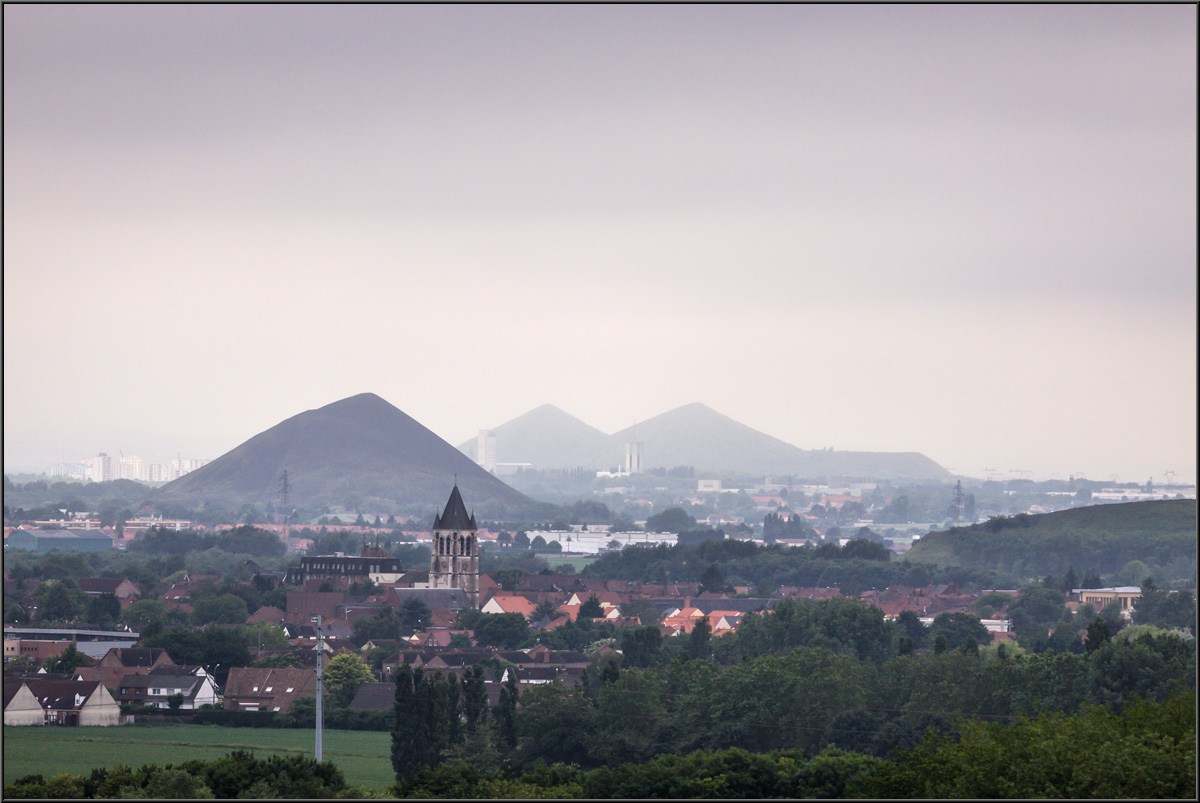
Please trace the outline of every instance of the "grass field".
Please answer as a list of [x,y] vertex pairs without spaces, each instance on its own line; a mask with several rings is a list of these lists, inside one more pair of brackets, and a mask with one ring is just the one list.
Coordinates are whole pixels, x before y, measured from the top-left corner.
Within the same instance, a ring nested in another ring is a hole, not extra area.
[[539,556],[544,558],[551,567],[556,567],[562,564],[571,564],[577,573],[589,564],[598,559],[597,555],[579,556],[563,556],[544,553]]
[[[65,771],[87,777],[92,768],[124,763],[136,768],[144,764],[178,763],[191,759],[214,759],[238,749],[249,749],[262,758],[272,754],[314,754],[314,733],[310,730],[263,728],[229,728],[212,725],[164,724],[155,723],[110,727],[3,727],[3,782],[8,783],[28,774],[42,774],[45,778]],[[395,779],[390,760],[390,733],[384,732],[325,730],[323,737],[323,758],[334,762],[342,771],[348,783],[383,789]]]

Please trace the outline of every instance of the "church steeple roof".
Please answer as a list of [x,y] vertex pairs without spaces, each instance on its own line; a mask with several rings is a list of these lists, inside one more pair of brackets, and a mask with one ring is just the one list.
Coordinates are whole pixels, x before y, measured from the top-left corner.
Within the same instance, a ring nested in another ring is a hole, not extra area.
[[435,514],[433,529],[438,530],[477,530],[474,514],[468,515],[467,510],[460,494],[457,484],[455,484],[443,513],[439,516]]

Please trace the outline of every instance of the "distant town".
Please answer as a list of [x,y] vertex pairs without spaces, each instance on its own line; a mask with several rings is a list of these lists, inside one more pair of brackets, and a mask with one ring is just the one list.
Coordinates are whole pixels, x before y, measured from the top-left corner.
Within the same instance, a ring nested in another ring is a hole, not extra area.
[[[4,476],[5,797],[103,797],[115,791],[160,797],[237,796],[251,777],[256,796],[631,797],[696,773],[697,795],[754,755],[759,774],[723,792],[772,797],[921,796],[905,779],[929,729],[948,737],[980,719],[1008,728],[1093,729],[1105,705],[1124,704],[1135,729],[1177,722],[1195,678],[1196,488],[1167,476],[1126,483],[1085,478],[955,477],[924,457],[806,452],[776,443],[697,404],[666,414],[616,454],[609,435],[569,455],[554,449],[585,431],[543,406],[498,444],[493,430],[455,449],[373,394],[363,394],[288,419],[218,458],[157,464],[103,453],[45,474]],[[255,760],[248,752],[172,769],[232,725],[243,743],[279,757]],[[746,458],[780,467],[878,466],[881,475],[747,471]],[[1164,773],[1164,790],[1179,790],[1192,775]],[[612,777],[637,771],[638,784],[613,790]],[[542,458],[499,463],[497,451],[532,457],[539,443]],[[683,755],[694,769],[661,763]]]

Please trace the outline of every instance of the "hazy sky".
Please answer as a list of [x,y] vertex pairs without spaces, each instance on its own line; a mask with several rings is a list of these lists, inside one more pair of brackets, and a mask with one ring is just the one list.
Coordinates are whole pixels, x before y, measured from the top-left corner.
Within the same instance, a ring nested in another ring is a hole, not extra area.
[[694,400],[799,447],[921,452],[960,474],[1027,469],[1037,477],[1195,479],[1197,424],[1197,10],[1196,6],[561,6],[4,6],[4,469],[16,471],[107,453],[215,457],[289,416],[368,390],[380,395],[455,444],[547,401],[609,433]]

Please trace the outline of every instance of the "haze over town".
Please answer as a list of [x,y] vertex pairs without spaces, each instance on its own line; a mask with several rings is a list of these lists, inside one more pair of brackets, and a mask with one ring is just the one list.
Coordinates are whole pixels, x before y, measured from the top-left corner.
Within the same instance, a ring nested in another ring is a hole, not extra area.
[[1196,480],[1196,9],[1192,6],[781,7],[43,6],[5,6],[4,471],[32,471],[118,449],[164,462],[178,455],[214,458],[288,417],[369,390],[455,444],[548,402],[608,433],[694,401],[804,449],[919,451],[959,475],[1020,468],[1037,476]]

